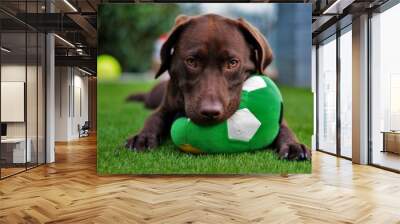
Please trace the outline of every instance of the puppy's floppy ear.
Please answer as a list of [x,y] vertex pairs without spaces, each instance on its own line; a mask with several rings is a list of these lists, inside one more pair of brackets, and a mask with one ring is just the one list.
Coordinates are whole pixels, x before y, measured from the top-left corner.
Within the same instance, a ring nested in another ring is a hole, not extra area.
[[170,32],[168,37],[166,41],[163,45],[160,52],[161,64],[161,65],[158,71],[155,76],[155,78],[157,78],[163,73],[168,70],[170,65],[173,53],[173,47],[175,46],[177,39],[178,41],[179,36],[183,29],[189,21],[191,17],[184,15],[179,15],[175,20],[175,24],[174,26]]
[[183,15],[178,15],[175,20],[175,26],[179,25],[187,21],[192,17],[185,15],[181,14]]
[[260,31],[255,27],[242,18],[238,18],[239,27],[245,36],[245,37],[254,48],[255,52],[256,68],[258,72],[263,73],[266,67],[272,62],[273,58],[273,54],[269,44]]

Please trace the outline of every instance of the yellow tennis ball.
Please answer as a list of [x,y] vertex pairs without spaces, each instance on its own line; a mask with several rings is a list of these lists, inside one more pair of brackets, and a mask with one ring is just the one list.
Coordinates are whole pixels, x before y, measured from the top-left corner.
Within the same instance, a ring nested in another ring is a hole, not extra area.
[[102,81],[109,81],[116,80],[120,77],[121,73],[121,67],[117,59],[110,55],[103,54],[103,55],[98,56],[97,61],[97,71],[98,79]]

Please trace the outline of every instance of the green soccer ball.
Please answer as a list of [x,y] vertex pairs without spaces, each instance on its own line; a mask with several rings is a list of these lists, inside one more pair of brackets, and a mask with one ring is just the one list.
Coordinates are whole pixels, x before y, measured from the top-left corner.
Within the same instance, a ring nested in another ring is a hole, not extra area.
[[171,132],[172,141],[183,151],[191,153],[227,153],[246,152],[258,150],[266,147],[273,143],[279,132],[281,119],[283,111],[283,102],[281,94],[278,88],[272,80],[264,75],[253,75],[245,81],[243,85],[239,109],[229,118],[225,121],[212,126],[201,126],[194,123],[187,117],[178,118],[172,125]]

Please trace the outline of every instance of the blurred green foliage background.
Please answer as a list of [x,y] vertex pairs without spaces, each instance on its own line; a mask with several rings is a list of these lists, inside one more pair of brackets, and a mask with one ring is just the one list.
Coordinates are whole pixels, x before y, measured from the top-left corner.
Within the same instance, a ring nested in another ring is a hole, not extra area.
[[126,5],[122,8],[120,4],[109,4],[105,5],[101,5],[99,9],[98,24],[98,32],[99,50],[99,54],[105,53],[110,54],[118,58],[124,70],[132,72],[143,72],[147,70],[151,67],[153,49],[155,40],[162,34],[168,32],[174,23],[175,17],[180,14],[180,7],[176,4],[166,4],[162,7],[156,7],[152,4],[130,5]]

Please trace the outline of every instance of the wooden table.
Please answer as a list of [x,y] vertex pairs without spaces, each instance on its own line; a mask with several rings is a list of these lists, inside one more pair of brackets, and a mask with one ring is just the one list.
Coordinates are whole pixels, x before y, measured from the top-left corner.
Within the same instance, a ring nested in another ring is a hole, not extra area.
[[384,131],[380,133],[384,134],[383,135],[383,151],[381,152],[390,152],[398,154],[400,154],[400,131]]

